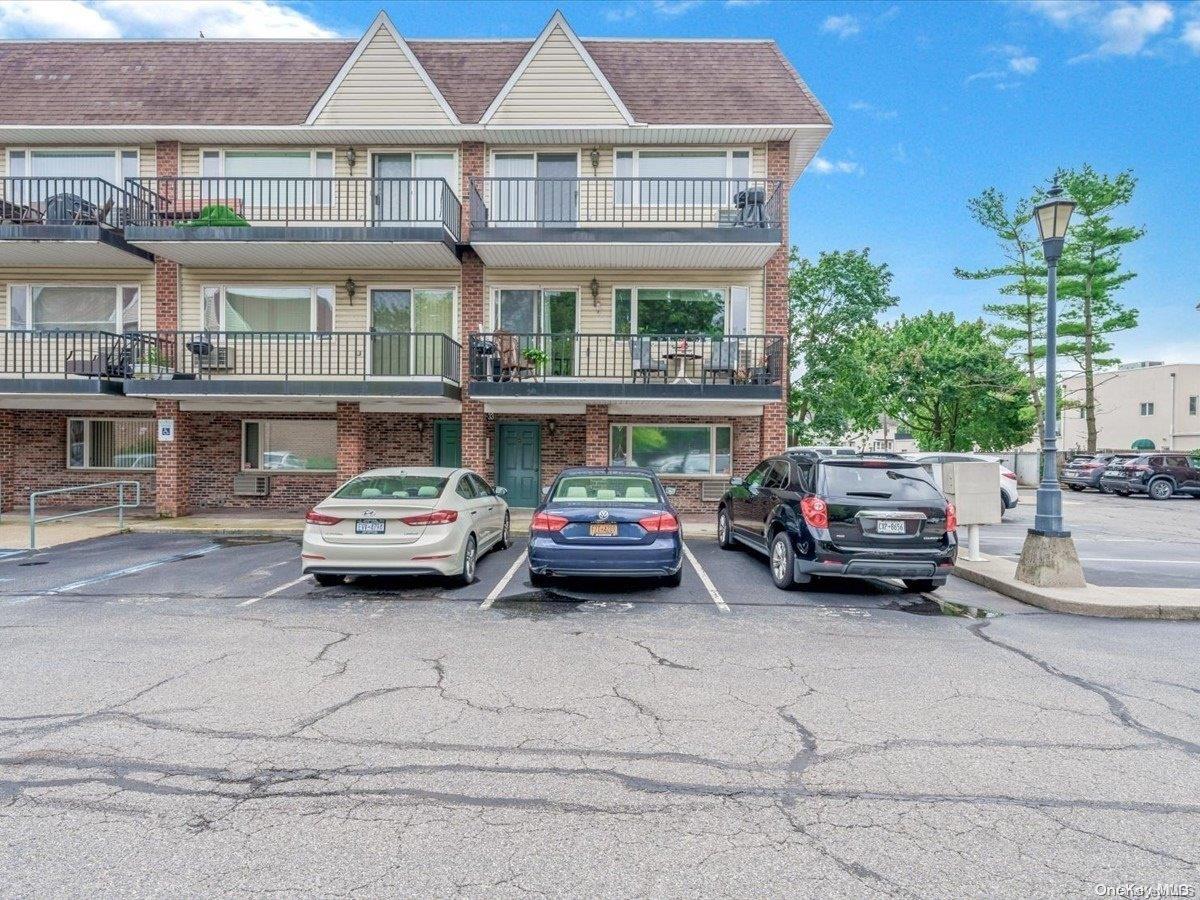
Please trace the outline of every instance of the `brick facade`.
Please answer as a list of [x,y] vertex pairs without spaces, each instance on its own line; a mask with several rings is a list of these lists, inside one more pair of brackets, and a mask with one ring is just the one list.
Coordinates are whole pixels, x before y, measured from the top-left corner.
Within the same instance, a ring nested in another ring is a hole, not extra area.
[[461,406],[462,428],[462,464],[482,474],[490,464],[487,451],[488,439],[483,402],[469,398],[470,380],[469,335],[486,322],[485,293],[483,263],[473,250],[468,249],[463,252],[461,262],[460,285],[460,310],[461,334],[464,350],[462,357],[462,387],[463,397]]
[[366,439],[365,449],[367,468],[376,468],[398,466],[430,466],[434,464],[434,424],[440,419],[456,418],[452,416],[368,413],[364,415]]
[[585,464],[593,466],[604,466],[610,462],[609,448],[610,438],[609,418],[608,407],[604,405],[596,405],[588,404],[586,408],[585,417],[586,425],[585,448]]
[[365,418],[358,402],[337,402],[336,407],[337,435],[336,444],[337,479],[339,483],[346,481],[376,464],[367,464],[365,424]]
[[482,177],[486,175],[486,145],[481,142],[463,142],[460,146],[460,157],[461,177],[459,197],[462,203],[462,218],[460,227],[461,243],[468,243],[470,236],[470,177]]
[[[782,335],[786,339],[789,332],[789,268],[790,248],[788,199],[786,194],[779,206],[782,231],[781,244],[764,267],[764,310],[765,332],[771,335]],[[766,404],[761,423],[760,440],[764,457],[783,452],[787,445],[787,399],[790,374],[790,359],[784,367],[782,391],[785,402]],[[767,178],[780,180],[783,185],[790,185],[790,142],[769,142],[767,146]]]
[[0,512],[13,508],[15,495],[15,469],[16,453],[15,410],[0,409]]
[[174,419],[174,440],[169,442],[157,441],[156,474],[156,510],[159,516],[172,517],[186,515],[188,510],[189,467],[190,457],[197,453],[188,415],[181,413],[178,400],[157,400],[154,416],[158,419]]

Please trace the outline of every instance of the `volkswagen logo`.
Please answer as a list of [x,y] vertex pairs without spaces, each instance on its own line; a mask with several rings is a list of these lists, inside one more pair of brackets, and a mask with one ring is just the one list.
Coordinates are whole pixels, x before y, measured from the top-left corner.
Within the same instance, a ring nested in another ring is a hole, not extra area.
[[602,521],[608,519],[610,515],[609,511],[605,510],[601,510],[598,514],[598,519]]

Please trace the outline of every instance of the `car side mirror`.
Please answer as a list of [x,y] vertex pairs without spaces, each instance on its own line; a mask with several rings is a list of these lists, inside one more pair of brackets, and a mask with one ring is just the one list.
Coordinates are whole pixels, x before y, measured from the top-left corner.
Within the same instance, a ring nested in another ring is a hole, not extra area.
[[550,486],[543,486],[541,489],[541,493],[543,496],[547,496],[550,490]]
[[494,492],[497,496],[502,497],[506,496],[509,492],[507,488],[503,486],[497,486],[494,488]]
[[677,490],[677,486],[664,486],[664,489],[667,496],[675,496]]
[[741,477],[736,476],[729,479],[729,484],[734,487],[737,487],[743,485],[744,481]]

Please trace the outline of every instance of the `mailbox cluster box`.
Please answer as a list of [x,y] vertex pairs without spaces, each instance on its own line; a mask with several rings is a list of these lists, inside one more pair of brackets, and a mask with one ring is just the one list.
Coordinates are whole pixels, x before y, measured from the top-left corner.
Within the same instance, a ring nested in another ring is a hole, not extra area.
[[959,525],[997,524],[1002,520],[999,499],[999,467],[998,463],[976,462],[950,462],[943,465],[942,490],[955,506]]

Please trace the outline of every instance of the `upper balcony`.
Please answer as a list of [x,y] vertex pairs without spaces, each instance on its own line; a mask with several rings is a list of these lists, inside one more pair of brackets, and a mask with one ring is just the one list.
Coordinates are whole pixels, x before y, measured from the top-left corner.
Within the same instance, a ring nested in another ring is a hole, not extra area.
[[126,242],[124,232],[128,224],[148,214],[149,206],[141,197],[98,177],[0,177],[0,266],[105,267],[151,266],[153,262],[151,254]]
[[87,330],[42,331],[0,330],[0,394],[92,396],[99,395],[120,395],[121,380],[130,373],[129,358],[124,335],[112,332]]
[[500,267],[574,267],[684,269],[741,269],[762,267],[782,242],[782,203],[787,200],[780,181],[747,178],[669,177],[489,177],[470,179],[471,243],[486,265]]
[[126,232],[131,243],[184,265],[197,267],[268,268],[280,267],[457,268],[461,204],[446,180],[439,178],[263,177],[203,177],[129,178],[129,188],[146,201]]

